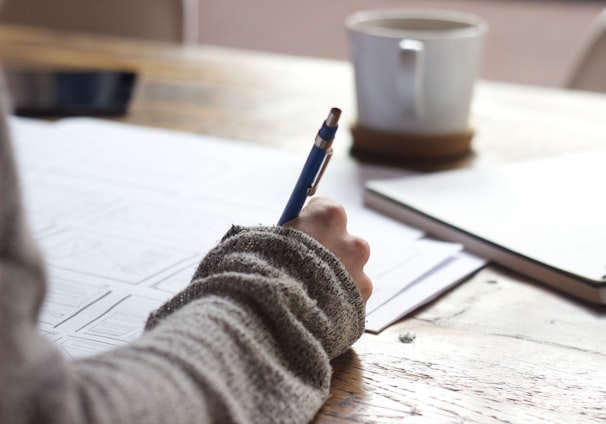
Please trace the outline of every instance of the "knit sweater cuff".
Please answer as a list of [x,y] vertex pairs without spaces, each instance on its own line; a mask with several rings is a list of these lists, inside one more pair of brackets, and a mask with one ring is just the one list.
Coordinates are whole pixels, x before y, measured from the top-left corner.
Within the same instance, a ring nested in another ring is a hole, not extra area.
[[[233,226],[214,249],[202,260],[189,286],[159,309],[151,314],[145,329],[151,329],[166,316],[195,300],[205,296],[216,295],[250,305],[257,309],[263,309],[263,313],[271,319],[281,321],[286,319],[299,321],[312,336],[320,341],[330,358],[334,358],[349,348],[362,335],[364,328],[364,306],[359,290],[345,268],[333,254],[314,239],[297,230],[280,227],[245,227]],[[256,276],[254,283],[250,283],[250,276]],[[238,276],[247,275],[246,282]],[[260,299],[265,301],[260,307]]]

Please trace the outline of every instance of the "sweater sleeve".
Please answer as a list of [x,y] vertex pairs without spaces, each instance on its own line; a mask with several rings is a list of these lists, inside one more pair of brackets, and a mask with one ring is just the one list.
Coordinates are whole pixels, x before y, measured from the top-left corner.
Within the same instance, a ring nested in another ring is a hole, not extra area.
[[[219,246],[209,253],[196,272],[191,286],[150,316],[146,327],[151,328],[172,311],[194,299],[206,294],[214,294],[238,301],[243,301],[254,307],[254,312],[269,318],[280,337],[291,338],[293,343],[298,339],[303,347],[312,337],[319,341],[330,360],[342,353],[361,335],[364,325],[363,305],[358,289],[338,260],[317,242],[299,231],[276,227],[245,228],[234,226],[226,235]],[[286,332],[298,323],[305,331]],[[254,276],[246,280],[240,280],[244,276]]]
[[150,316],[145,333],[137,340],[118,349],[89,358],[68,362],[53,353],[51,346],[38,346],[46,353],[38,358],[45,363],[32,363],[27,391],[22,394],[39,403],[39,412],[31,422],[68,423],[226,423],[305,423],[313,418],[328,396],[331,374],[330,359],[344,352],[362,334],[364,322],[362,301],[356,286],[337,260],[315,241],[296,231],[279,228],[244,228],[234,227],[220,244],[202,261],[190,286]]
[[150,316],[144,334],[136,340],[117,349],[76,361],[66,360],[50,342],[36,332],[36,323],[44,290],[44,268],[38,254],[24,231],[14,168],[6,136],[0,136],[0,187],[3,200],[0,206],[0,385],[0,422],[13,424],[38,423],[148,423],[309,422],[328,397],[331,374],[330,359],[344,352],[363,333],[364,315],[362,299],[354,283],[338,260],[317,242],[299,231],[276,227],[232,228],[218,245],[201,262],[190,285]]

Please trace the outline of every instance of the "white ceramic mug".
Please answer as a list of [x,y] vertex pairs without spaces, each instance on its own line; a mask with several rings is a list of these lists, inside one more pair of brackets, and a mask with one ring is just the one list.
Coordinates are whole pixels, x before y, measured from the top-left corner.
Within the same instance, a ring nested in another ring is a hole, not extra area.
[[355,75],[358,116],[358,125],[369,129],[400,134],[428,135],[453,134],[469,131],[470,104],[481,61],[484,37],[487,30],[487,24],[477,16],[452,11],[409,9],[383,9],[357,12],[346,19],[346,26],[348,30]]

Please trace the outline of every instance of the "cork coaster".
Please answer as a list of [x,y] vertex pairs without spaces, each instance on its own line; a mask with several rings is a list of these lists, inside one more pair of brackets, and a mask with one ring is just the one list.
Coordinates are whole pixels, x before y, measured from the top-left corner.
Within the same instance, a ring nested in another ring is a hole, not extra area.
[[396,165],[404,165],[414,163],[420,164],[438,161],[442,162],[451,161],[463,158],[471,153],[471,141],[475,132],[471,129],[463,133],[436,135],[405,135],[379,131],[362,127],[356,124],[351,129],[353,140],[351,155],[364,162],[371,162]]

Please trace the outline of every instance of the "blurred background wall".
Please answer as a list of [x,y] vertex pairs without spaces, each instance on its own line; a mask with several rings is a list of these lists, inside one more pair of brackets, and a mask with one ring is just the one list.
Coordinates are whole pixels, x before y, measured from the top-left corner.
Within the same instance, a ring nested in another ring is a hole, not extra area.
[[277,0],[102,0],[7,0],[4,9],[0,14],[0,21],[158,39],[180,43],[202,43],[332,59],[349,59],[349,51],[343,22],[347,15],[359,9],[404,7],[411,8],[438,8],[464,11],[480,15],[488,22],[490,27],[481,76],[486,79],[551,86],[560,86],[565,84],[582,44],[586,32],[600,11],[606,8],[606,1],[588,0],[311,0],[299,1]]

